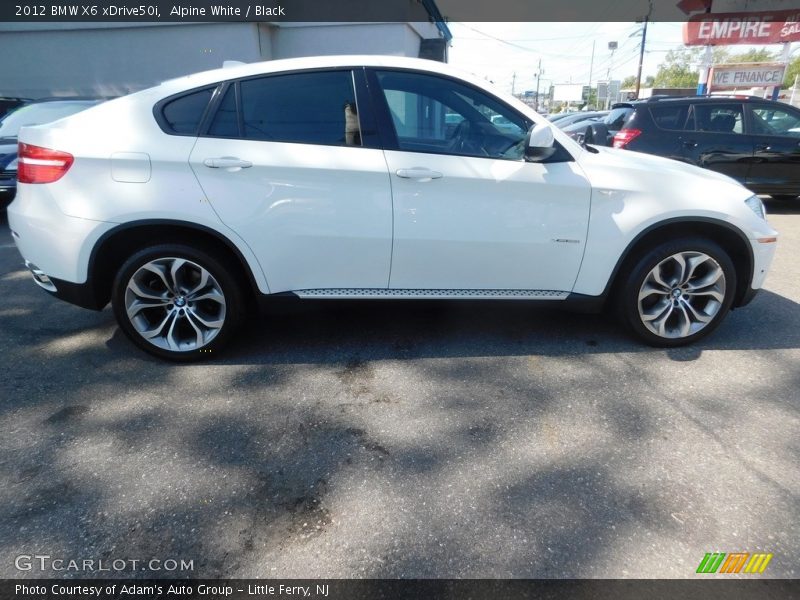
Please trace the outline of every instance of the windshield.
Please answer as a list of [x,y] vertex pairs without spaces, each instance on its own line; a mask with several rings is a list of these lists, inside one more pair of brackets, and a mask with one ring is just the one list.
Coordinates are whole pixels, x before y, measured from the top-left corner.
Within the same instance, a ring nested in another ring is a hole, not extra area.
[[92,101],[54,101],[32,104],[21,107],[8,115],[0,121],[0,137],[17,137],[21,127],[48,123],[81,111],[96,103]]

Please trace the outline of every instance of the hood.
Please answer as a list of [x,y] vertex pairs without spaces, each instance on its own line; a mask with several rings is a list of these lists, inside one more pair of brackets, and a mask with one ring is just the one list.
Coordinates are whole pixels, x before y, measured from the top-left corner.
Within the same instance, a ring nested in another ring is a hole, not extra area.
[[649,154],[629,150],[593,146],[597,153],[585,149],[579,158],[579,163],[586,172],[593,187],[607,188],[634,192],[665,193],[682,196],[688,194],[694,196],[702,190],[714,197],[731,194],[737,198],[746,198],[753,194],[735,180],[723,174],[679,161]]
[[612,220],[635,217],[644,219],[644,227],[658,219],[679,218],[687,215],[730,221],[737,215],[742,218],[749,218],[748,209],[744,203],[753,193],[730,177],[674,160],[627,150],[602,147],[595,153],[585,149],[578,157],[578,165],[582,168],[592,187],[592,204],[598,208],[598,214],[610,214]]

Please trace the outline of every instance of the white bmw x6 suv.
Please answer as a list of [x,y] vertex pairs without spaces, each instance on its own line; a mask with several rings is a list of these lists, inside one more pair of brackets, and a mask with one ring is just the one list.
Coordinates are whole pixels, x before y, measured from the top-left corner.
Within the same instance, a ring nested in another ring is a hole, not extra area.
[[579,146],[527,106],[480,81],[436,62],[392,57],[349,56],[299,59],[233,66],[180,78],[97,106],[60,121],[21,130],[18,165],[19,191],[8,212],[13,237],[36,282],[56,297],[98,311],[110,302],[121,329],[141,349],[170,360],[193,360],[216,352],[240,326],[252,301],[285,294],[306,298],[484,298],[534,300],[586,309],[614,308],[629,328],[649,345],[672,346],[693,342],[714,330],[730,308],[747,304],[762,285],[774,253],[777,234],[767,223],[760,199],[729,178],[674,161],[628,151]]

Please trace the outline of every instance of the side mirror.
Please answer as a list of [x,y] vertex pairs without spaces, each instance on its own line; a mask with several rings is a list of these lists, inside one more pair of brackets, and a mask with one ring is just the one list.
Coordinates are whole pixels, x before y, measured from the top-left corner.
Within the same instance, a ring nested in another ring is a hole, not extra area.
[[554,143],[555,142],[553,132],[549,124],[542,123],[532,126],[527,135],[524,157],[527,162],[538,162],[548,158],[554,154],[556,150]]

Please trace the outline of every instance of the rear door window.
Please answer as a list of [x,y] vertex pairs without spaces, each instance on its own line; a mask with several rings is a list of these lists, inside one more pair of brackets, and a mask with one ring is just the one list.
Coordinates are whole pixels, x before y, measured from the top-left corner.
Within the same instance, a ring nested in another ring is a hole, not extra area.
[[350,70],[298,73],[249,79],[240,82],[243,139],[339,146],[361,146],[361,138],[357,106],[352,74]]
[[696,131],[731,134],[744,134],[743,119],[743,110],[741,104],[703,104],[699,103],[692,106],[693,120],[694,127]]
[[164,104],[161,114],[163,115],[162,127],[169,133],[192,135],[196,134],[206,109],[214,91],[213,87],[183,95]]
[[684,130],[691,127],[688,126],[689,105],[674,105],[663,105],[653,106],[649,108],[653,120],[659,128],[667,130]]

